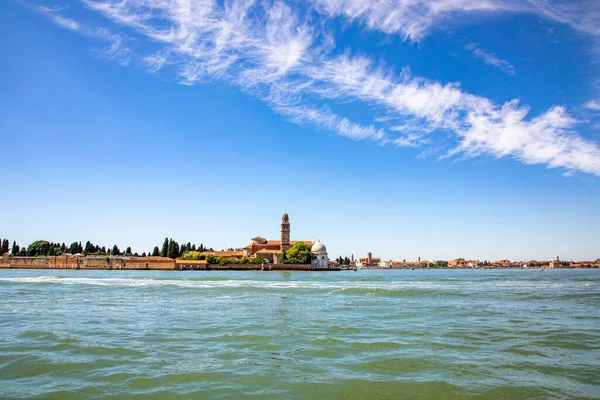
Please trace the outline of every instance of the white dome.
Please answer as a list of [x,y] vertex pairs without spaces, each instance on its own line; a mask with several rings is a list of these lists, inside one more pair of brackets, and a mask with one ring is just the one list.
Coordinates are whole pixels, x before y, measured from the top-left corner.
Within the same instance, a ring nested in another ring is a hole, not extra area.
[[319,241],[318,241],[312,245],[311,252],[316,253],[326,253],[327,251],[325,245],[324,245]]

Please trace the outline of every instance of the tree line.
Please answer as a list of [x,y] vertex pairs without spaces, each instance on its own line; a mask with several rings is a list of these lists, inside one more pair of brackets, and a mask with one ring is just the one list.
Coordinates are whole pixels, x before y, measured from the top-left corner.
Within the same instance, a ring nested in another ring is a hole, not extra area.
[[59,256],[63,254],[82,254],[85,256],[132,256],[136,257],[155,256],[160,256],[173,258],[177,258],[189,251],[194,251],[203,252],[209,250],[213,250],[206,247],[202,243],[198,246],[189,242],[181,244],[171,238],[166,237],[160,249],[157,245],[151,252],[144,252],[140,254],[132,251],[131,247],[127,246],[123,252],[116,244],[111,247],[100,246],[88,241],[83,246],[81,241],[71,243],[68,247],[65,243],[51,242],[44,240],[39,240],[35,241],[28,246],[22,247],[13,240],[11,247],[9,239],[0,239],[0,255],[8,253],[14,256]]
[[340,264],[338,265],[350,265],[351,263],[351,262],[350,258],[346,257],[339,256],[335,261],[336,261]]

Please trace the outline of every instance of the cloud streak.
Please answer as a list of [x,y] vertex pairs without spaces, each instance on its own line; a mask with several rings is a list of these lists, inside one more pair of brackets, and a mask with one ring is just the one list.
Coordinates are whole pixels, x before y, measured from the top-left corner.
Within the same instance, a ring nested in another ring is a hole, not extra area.
[[419,41],[435,28],[450,26],[457,17],[472,16],[477,15],[483,18],[502,13],[520,13],[537,15],[550,20],[570,26],[574,29],[596,37],[600,37],[600,11],[595,0],[469,0],[312,0],[318,10],[322,13],[332,16],[342,16],[351,21],[357,21],[364,24],[369,28],[392,34],[397,34],[410,41]]
[[495,67],[501,70],[510,76],[515,77],[516,75],[514,66],[507,61],[499,58],[493,53],[487,51],[481,48],[474,43],[470,43],[465,45],[465,49],[469,51],[477,58],[481,59],[484,63]]
[[106,45],[104,49],[100,51],[101,55],[114,61],[124,66],[128,65],[132,55],[132,50],[124,44],[125,40],[124,36],[112,33],[104,28],[91,28],[81,24],[73,19],[65,17],[59,14],[62,9],[58,8],[51,8],[43,6],[38,6],[37,10],[56,24],[67,29],[81,34],[85,36],[103,41]]
[[[408,67],[398,75],[391,70],[376,66],[371,59],[348,52],[340,56],[331,50],[336,46],[333,34],[322,27],[327,16],[338,15],[363,21],[370,27],[390,33],[402,32],[409,39],[416,40],[424,35],[439,19],[456,11],[458,7],[474,12],[495,10],[510,11],[530,7],[531,3],[481,1],[474,5],[465,0],[397,3],[391,13],[387,1],[360,1],[356,0],[316,1],[313,9],[294,8],[286,3],[245,0],[226,0],[222,2],[207,0],[168,1],[164,0],[83,0],[84,5],[116,26],[117,34],[100,27],[86,34],[112,42],[109,53],[117,54],[124,49],[129,58],[135,56],[148,71],[168,75],[180,83],[190,85],[213,80],[224,81],[265,102],[274,110],[296,123],[312,125],[355,140],[370,140],[380,144],[417,147],[439,142],[444,135],[453,138],[448,155],[510,157],[526,164],[537,164],[600,175],[600,147],[575,133],[577,122],[563,106],[555,106],[538,116],[530,116],[530,109],[515,100],[503,104],[463,91],[458,83],[441,83],[412,75]],[[359,104],[373,111],[376,116],[372,121],[365,123],[334,113],[331,106],[349,102]],[[484,61],[514,73],[512,65],[474,46],[471,51],[479,50]],[[144,44],[144,51],[135,54],[123,43],[131,34]],[[53,19],[57,24],[72,29]]]

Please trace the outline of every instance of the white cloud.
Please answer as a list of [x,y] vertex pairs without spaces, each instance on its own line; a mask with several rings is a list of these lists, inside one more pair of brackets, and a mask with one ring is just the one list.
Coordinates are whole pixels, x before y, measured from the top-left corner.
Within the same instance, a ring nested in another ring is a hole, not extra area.
[[38,10],[48,16],[53,22],[62,27],[74,31],[80,31],[81,27],[79,23],[72,19],[60,15],[57,13],[61,10],[58,8],[51,8],[43,6],[38,6]]
[[600,111],[600,103],[595,100],[592,100],[584,104],[584,108],[595,111]]
[[[584,139],[574,131],[577,123],[562,106],[555,106],[538,116],[529,117],[529,108],[514,101],[499,105],[487,98],[464,92],[458,83],[441,83],[414,76],[407,67],[399,74],[375,65],[370,58],[352,55],[350,49],[345,55],[333,55],[331,51],[334,41],[320,17],[309,10],[299,10],[277,0],[273,3],[249,0],[189,0],[183,1],[147,0],[83,0],[86,6],[116,24],[128,33],[113,37],[111,33],[93,30],[91,35],[111,41],[110,53],[132,57],[134,53],[123,42],[129,34],[135,34],[146,50],[136,56],[151,73],[174,74],[176,81],[189,85],[209,80],[221,79],[266,102],[272,109],[297,123],[313,125],[356,140],[368,139],[380,144],[403,146],[438,146],[442,132],[453,138],[453,149],[449,155],[511,157],[527,164],[537,164],[600,175],[600,150],[597,144]],[[332,14],[343,14],[388,32],[403,32],[406,37],[416,40],[428,31],[434,22],[459,10],[511,10],[532,7],[530,3],[487,1],[471,2],[464,0],[399,2],[346,0],[323,1],[317,7]],[[357,103],[378,115],[372,123],[363,124],[332,112],[328,104]],[[497,66],[507,67],[496,57]],[[390,3],[397,7],[390,11]]]
[[470,43],[465,45],[465,49],[469,51],[477,58],[481,59],[485,63],[492,66],[499,68],[507,74],[514,77],[516,76],[515,70],[514,66],[507,61],[499,58],[493,53],[487,51],[481,48],[474,43]]
[[71,30],[76,31],[80,30],[80,26],[76,21],[57,15],[55,15],[51,17],[54,21],[54,22],[66,28]]
[[392,34],[400,34],[403,38],[418,42],[434,28],[451,24],[458,17],[484,18],[494,14],[503,13],[524,13],[537,15],[561,23],[566,24],[579,31],[595,36],[600,36],[600,9],[596,0],[430,0],[311,0],[320,11],[329,15],[341,15],[350,20],[356,20],[373,29]]
[[600,176],[600,147],[583,139],[571,130],[578,122],[568,115],[564,107],[556,106],[539,116],[529,121],[525,119],[529,110],[520,106],[516,100],[505,104],[499,109],[493,109],[481,114],[478,109],[470,111],[467,116],[468,125],[457,133],[464,138],[455,151],[464,153],[470,156],[485,154],[501,157],[509,155],[527,164],[544,164],[550,167],[561,167],[571,171],[582,171]]
[[108,43],[107,47],[100,51],[100,54],[117,62],[122,65],[128,65],[131,57],[132,50],[125,45],[123,35],[115,34],[104,28],[92,28],[83,25],[74,20],[58,14],[62,9],[60,8],[50,8],[39,5],[38,10],[58,25],[62,27],[79,33],[86,36],[101,40]]

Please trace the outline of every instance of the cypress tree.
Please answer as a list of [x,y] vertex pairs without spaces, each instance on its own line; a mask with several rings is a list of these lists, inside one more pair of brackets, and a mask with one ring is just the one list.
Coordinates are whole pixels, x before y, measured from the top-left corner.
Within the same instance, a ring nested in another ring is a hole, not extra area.
[[14,257],[15,256],[19,253],[20,248],[19,245],[16,244],[16,241],[13,241],[13,244],[11,253]]
[[170,258],[175,258],[173,257],[174,251],[174,241],[171,239],[168,244],[167,253],[167,255],[166,256]]
[[159,256],[159,251],[158,246],[155,246],[153,252],[152,251],[152,256]]
[[165,240],[163,243],[161,254],[161,256],[166,257],[168,257],[169,241],[168,237],[167,239],[166,237]]
[[127,247],[125,253],[125,255],[129,255],[128,256],[132,254],[132,252],[131,247]]
[[0,251],[0,255],[2,255],[8,252],[9,251],[9,247],[10,245],[8,239],[3,239],[1,245]]
[[120,251],[117,245],[115,244],[112,249],[112,255],[118,256],[119,254],[120,256]]

